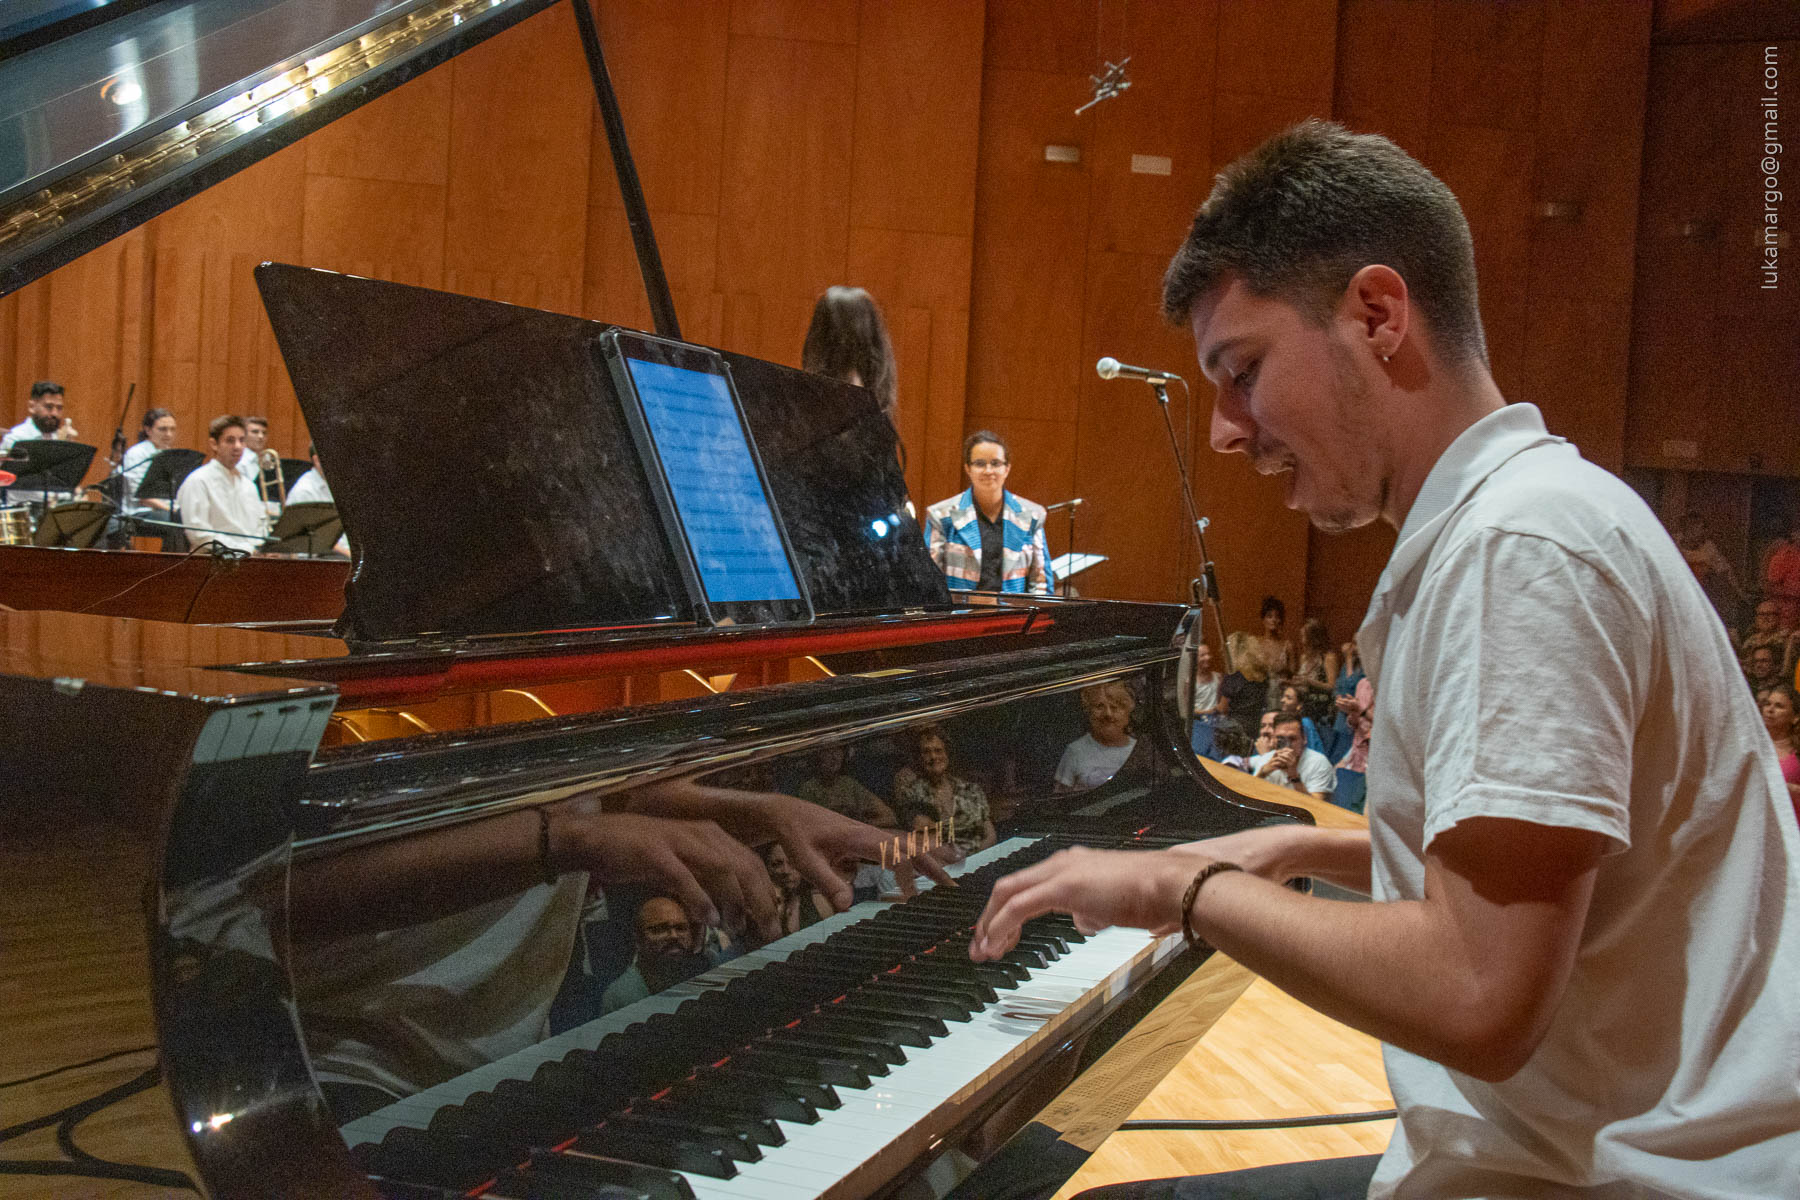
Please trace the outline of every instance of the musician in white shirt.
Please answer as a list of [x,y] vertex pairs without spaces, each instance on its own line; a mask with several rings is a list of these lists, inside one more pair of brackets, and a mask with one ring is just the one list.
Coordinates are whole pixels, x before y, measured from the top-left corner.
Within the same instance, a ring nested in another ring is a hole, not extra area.
[[197,548],[212,541],[234,549],[254,553],[262,546],[267,530],[267,515],[253,482],[240,473],[239,464],[245,454],[245,425],[242,418],[228,414],[214,419],[209,428],[209,444],[213,457],[189,475],[178,490],[176,503],[191,546]]
[[168,500],[154,498],[136,499],[136,493],[142,482],[152,459],[161,451],[172,448],[177,434],[177,421],[170,409],[159,407],[147,410],[144,416],[139,440],[127,449],[120,464],[120,471],[124,481],[122,494],[125,510],[129,513],[155,509],[167,512],[170,507]]
[[27,417],[0,437],[0,451],[9,450],[16,441],[44,439],[68,441],[76,440],[79,436],[72,422],[64,416],[64,388],[54,381],[41,380],[33,383],[30,392]]
[[315,448],[309,445],[309,456],[313,466],[297,479],[287,494],[287,504],[292,505],[306,503],[334,503],[332,493],[328,482],[323,474]]

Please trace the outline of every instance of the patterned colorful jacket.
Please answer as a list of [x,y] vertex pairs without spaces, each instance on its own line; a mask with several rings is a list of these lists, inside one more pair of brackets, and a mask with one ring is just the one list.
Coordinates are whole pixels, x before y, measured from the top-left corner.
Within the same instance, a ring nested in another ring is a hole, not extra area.
[[[1003,539],[1002,592],[1050,594],[1054,585],[1045,532],[1046,513],[1042,506],[1003,491]],[[972,489],[965,489],[960,495],[936,502],[927,511],[925,524],[929,551],[953,590],[971,590],[979,584],[981,565],[981,536]]]

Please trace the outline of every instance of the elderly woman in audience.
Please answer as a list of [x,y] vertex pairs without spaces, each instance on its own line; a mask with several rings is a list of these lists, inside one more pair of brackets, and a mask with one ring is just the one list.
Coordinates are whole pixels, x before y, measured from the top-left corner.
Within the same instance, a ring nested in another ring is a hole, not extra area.
[[1065,747],[1053,777],[1057,791],[1085,790],[1107,782],[1123,768],[1139,743],[1130,730],[1130,720],[1137,702],[1130,688],[1122,681],[1112,680],[1081,689],[1080,700],[1089,731]]
[[1759,695],[1759,704],[1763,721],[1771,737],[1790,796],[1794,802],[1797,814],[1800,814],[1800,754],[1797,754],[1794,734],[1797,714],[1800,710],[1800,697],[1793,686],[1784,682],[1773,685]]
[[924,726],[912,733],[913,773],[896,784],[893,809],[898,813],[925,806],[937,815],[939,820],[954,820],[954,841],[965,853],[983,849],[995,844],[996,832],[987,797],[979,785],[951,774],[947,740],[939,726]]

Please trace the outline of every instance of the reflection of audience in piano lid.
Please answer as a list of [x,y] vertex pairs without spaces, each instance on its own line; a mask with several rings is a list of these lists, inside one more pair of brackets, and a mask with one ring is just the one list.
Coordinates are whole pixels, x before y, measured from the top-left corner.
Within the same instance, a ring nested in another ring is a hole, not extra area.
[[954,821],[954,842],[965,851],[982,850],[995,843],[996,832],[985,793],[979,785],[951,774],[947,740],[939,726],[925,726],[912,732],[913,774],[895,783],[895,811],[924,805],[942,819]]
[[1057,791],[1084,790],[1107,782],[1123,768],[1137,747],[1139,741],[1130,733],[1130,719],[1138,701],[1129,686],[1119,679],[1088,686],[1080,691],[1080,701],[1089,731],[1066,747],[1057,766],[1054,778]]
[[760,848],[759,853],[780,896],[779,923],[781,936],[792,933],[832,914],[832,907],[790,864],[786,851],[777,841]]
[[844,772],[850,752],[844,745],[831,745],[822,748],[812,756],[813,775],[796,786],[796,796],[854,819],[884,828],[896,828],[895,814],[888,805],[857,780]]
[[609,1013],[658,993],[710,968],[726,957],[723,953],[706,948],[702,932],[692,923],[680,905],[669,897],[655,896],[643,902],[636,916],[636,952],[631,964],[624,973],[603,991],[602,1010]]
[[254,482],[238,469],[245,455],[245,423],[241,417],[226,415],[214,419],[209,426],[209,448],[213,457],[183,480],[175,501],[192,548],[214,542],[253,554],[262,546],[267,529],[267,511],[258,496]]
[[[766,866],[748,847],[776,840],[799,872],[842,909],[851,899],[836,864],[876,860],[892,835],[790,797],[671,781],[604,798],[573,797],[409,838],[364,845],[299,861],[290,875],[291,968],[310,1054],[340,1122],[530,1046],[548,1034],[550,1010],[564,984],[589,887],[645,886],[672,900],[688,930],[715,924],[776,937],[780,899]],[[920,857],[919,868],[945,881],[941,865]]]

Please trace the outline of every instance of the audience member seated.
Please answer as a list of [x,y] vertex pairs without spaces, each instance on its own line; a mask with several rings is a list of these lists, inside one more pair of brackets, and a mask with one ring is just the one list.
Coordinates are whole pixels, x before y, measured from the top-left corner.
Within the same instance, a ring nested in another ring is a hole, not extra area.
[[1792,685],[1784,682],[1773,685],[1759,696],[1759,705],[1765,726],[1771,736],[1789,794],[1800,817],[1800,754],[1797,754],[1794,733],[1797,715],[1800,715],[1800,698]]
[[1338,719],[1343,722],[1350,735],[1349,747],[1337,762],[1337,789],[1332,800],[1340,806],[1358,813],[1363,813],[1366,799],[1366,775],[1370,736],[1373,723],[1374,694],[1372,682],[1358,669],[1353,691],[1348,695],[1336,696]]
[[1288,788],[1316,800],[1331,800],[1336,787],[1335,767],[1323,755],[1306,747],[1300,718],[1294,714],[1275,712],[1266,715],[1268,750],[1251,760],[1252,773],[1278,786]]
[[1790,515],[1788,532],[1771,545],[1764,555],[1762,577],[1764,597],[1777,603],[1780,628],[1787,630],[1800,628],[1800,509]]
[[1042,506],[1008,492],[1004,486],[1011,469],[1007,448],[999,435],[985,429],[969,435],[964,444],[964,470],[970,486],[960,494],[930,505],[925,520],[928,549],[952,590],[1050,594],[1054,586],[1045,532],[1046,513]]
[[49,439],[68,441],[78,440],[79,436],[72,422],[64,416],[65,394],[62,385],[53,381],[41,380],[32,384],[27,405],[27,416],[20,423],[9,429],[0,438],[0,451],[9,450],[16,441]]
[[127,449],[121,462],[123,508],[126,513],[140,513],[150,510],[168,512],[171,506],[167,500],[151,497],[137,499],[136,492],[153,457],[162,451],[173,447],[177,433],[177,421],[170,409],[158,407],[147,410],[144,415],[138,440]]
[[833,914],[832,906],[790,864],[784,847],[778,842],[771,842],[758,851],[780,896],[778,918],[781,935],[790,934]]
[[1753,691],[1759,694],[1783,680],[1782,666],[1774,646],[1763,644],[1757,646],[1750,652],[1746,677]]
[[1712,538],[1702,514],[1691,511],[1683,517],[1677,539],[1678,548],[1726,626],[1732,629],[1740,619],[1746,596],[1729,561]]
[[1297,681],[1282,684],[1277,705],[1277,711],[1300,718],[1307,747],[1329,758],[1327,745],[1315,722],[1304,713],[1306,691]]
[[1193,723],[1191,731],[1191,745],[1195,754],[1205,757],[1213,757],[1213,732],[1217,719],[1228,710],[1228,701],[1222,693],[1221,685],[1225,677],[1215,669],[1212,652],[1209,646],[1203,643],[1196,649],[1193,684]]
[[1779,665],[1787,662],[1795,636],[1795,631],[1781,623],[1781,607],[1775,600],[1765,598],[1754,607],[1751,628],[1742,635],[1739,641],[1740,662],[1748,675],[1752,655],[1757,648],[1767,646],[1773,649]]
[[1271,595],[1264,597],[1260,610],[1262,633],[1251,638],[1265,673],[1265,677],[1272,685],[1285,681],[1293,673],[1295,662],[1293,646],[1284,634],[1285,606],[1279,598]]
[[896,828],[895,812],[858,780],[845,773],[849,755],[848,747],[832,745],[821,748],[811,758],[813,774],[794,789],[798,797],[860,821],[883,828]]
[[209,447],[213,457],[186,477],[177,493],[176,504],[191,547],[198,548],[212,543],[253,554],[263,545],[267,529],[267,513],[254,484],[237,469],[244,454],[244,421],[237,416],[218,416],[209,426]]
[[1107,782],[1123,768],[1139,743],[1130,731],[1130,717],[1136,706],[1136,697],[1124,682],[1115,680],[1093,685],[1081,690],[1080,700],[1089,730],[1065,748],[1053,777],[1057,791],[1085,790]]
[[1309,617],[1302,623],[1300,654],[1291,681],[1302,688],[1302,714],[1311,717],[1320,717],[1330,710],[1333,685],[1342,663],[1339,652],[1330,648],[1324,623],[1316,617]]
[[682,906],[672,898],[657,896],[643,901],[636,918],[636,952],[630,967],[603,991],[602,1012],[611,1012],[648,997],[717,965],[721,957],[703,948],[704,944]]
[[954,841],[965,853],[980,850],[995,844],[996,832],[985,793],[976,783],[951,775],[947,742],[941,730],[934,726],[927,726],[912,732],[913,773],[895,786],[894,807],[896,813],[925,806],[940,819],[954,821]]
[[1268,690],[1268,675],[1250,635],[1242,630],[1227,635],[1226,642],[1231,668],[1221,681],[1221,694],[1226,703],[1226,711],[1236,714],[1247,722],[1264,709]]
[[889,334],[878,305],[867,291],[858,287],[831,286],[818,298],[802,348],[801,361],[802,369],[867,388],[890,421],[897,422],[897,368]]
[[1221,764],[1245,771],[1252,771],[1251,761],[1256,749],[1246,728],[1239,719],[1222,715],[1215,723],[1213,729],[1214,751],[1213,758]]

